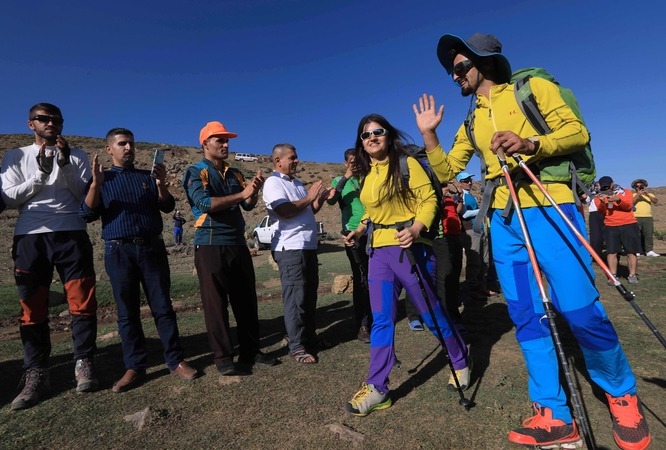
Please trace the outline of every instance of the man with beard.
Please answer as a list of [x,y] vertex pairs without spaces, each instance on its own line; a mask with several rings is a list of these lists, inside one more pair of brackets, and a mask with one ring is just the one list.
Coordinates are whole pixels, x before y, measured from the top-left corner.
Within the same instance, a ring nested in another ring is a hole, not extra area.
[[[503,172],[495,153],[501,147],[507,155],[520,154],[528,164],[539,161],[543,169],[555,164],[554,156],[561,156],[584,150],[589,138],[587,130],[561,96],[559,88],[552,82],[534,76],[529,81],[539,110],[552,133],[540,135],[522,112],[515,95],[510,63],[501,53],[501,44],[494,36],[477,33],[466,41],[449,33],[441,37],[438,47],[438,57],[447,72],[461,88],[462,94],[476,100],[473,123],[459,127],[451,150],[445,154],[435,132],[443,117],[443,105],[437,110],[434,97],[424,95],[414,107],[418,126],[423,136],[429,160],[440,179],[448,179],[463,171],[475,152],[479,151],[487,164],[486,191],[495,185],[489,210],[492,247],[497,272],[527,367],[529,378],[529,394],[537,414],[524,422],[522,427],[510,432],[508,438],[513,443],[541,447],[558,444],[577,445],[581,440],[559,379],[559,364],[536,280],[537,274],[530,264],[524,237],[514,210],[504,217],[502,213],[510,198],[508,186],[500,184]],[[636,381],[613,327],[606,315],[595,286],[590,254],[568,229],[567,224],[533,183],[516,178],[516,191],[540,267],[548,279],[553,305],[567,321],[582,350],[590,378],[605,391],[613,419],[613,433],[617,445],[624,449],[646,449],[651,439],[640,401],[636,394]],[[584,219],[576,207],[569,181],[547,183],[546,188],[581,233],[585,233]],[[517,174],[519,170],[513,158],[506,158],[510,169]]]
[[135,387],[144,381],[147,365],[147,357],[140,313],[140,286],[142,286],[164,348],[164,357],[172,374],[186,380],[193,380],[199,373],[184,361],[177,323],[170,296],[170,272],[166,249],[162,236],[163,225],[161,212],[168,213],[175,209],[175,201],[165,185],[166,171],[164,164],[154,164],[152,171],[135,169],[134,165],[135,155],[134,134],[125,128],[113,128],[106,135],[106,151],[111,156],[113,165],[110,170],[104,171],[95,154],[93,161],[92,179],[79,213],[82,219],[89,222],[102,218],[102,237],[105,241],[104,255],[105,267],[111,283],[118,314],[118,327],[121,340],[126,373],[111,389],[119,394]]
[[98,389],[98,382],[94,375],[93,357],[96,349],[95,341],[97,330],[95,283],[92,246],[86,232],[86,224],[77,215],[83,192],[90,176],[90,169],[87,156],[83,151],[70,148],[66,139],[61,134],[64,121],[59,107],[48,103],[38,103],[30,109],[28,125],[34,133],[35,144],[7,151],[2,162],[2,197],[7,206],[20,209],[15,228],[12,254],[15,265],[15,278],[22,310],[20,332],[24,350],[24,373],[22,381],[23,389],[12,403],[12,410],[26,409],[35,405],[50,390],[49,359],[51,348],[48,314],[49,289],[55,268],[59,274],[72,317],[71,327],[73,339],[77,392],[88,392]]

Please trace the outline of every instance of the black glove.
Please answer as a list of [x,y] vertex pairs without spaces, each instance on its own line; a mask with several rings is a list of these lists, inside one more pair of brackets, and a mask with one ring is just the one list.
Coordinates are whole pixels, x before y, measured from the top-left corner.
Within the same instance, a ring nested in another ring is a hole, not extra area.
[[[36,157],[39,168],[42,172],[47,174],[51,174],[53,170],[54,155],[52,150],[47,150],[43,153],[38,153]],[[50,152],[50,156],[46,155]]]
[[68,145],[67,145],[62,148],[59,148],[58,151],[57,163],[59,167],[62,167],[68,164],[70,164],[70,157],[71,151]]

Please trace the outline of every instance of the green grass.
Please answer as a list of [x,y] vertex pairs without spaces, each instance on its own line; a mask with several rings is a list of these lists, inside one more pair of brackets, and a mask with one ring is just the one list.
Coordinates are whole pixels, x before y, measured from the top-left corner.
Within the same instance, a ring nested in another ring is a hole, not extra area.
[[[396,353],[403,366],[391,371],[392,407],[360,419],[344,414],[343,407],[367,376],[369,346],[356,341],[350,295],[325,295],[319,297],[317,319],[320,335],[337,345],[319,353],[319,364],[310,366],[297,365],[280,345],[284,330],[280,297],[258,304],[263,351],[279,358],[283,364],[270,368],[257,368],[252,375],[239,378],[237,384],[219,385],[206,338],[201,311],[179,315],[179,326],[188,361],[205,373],[200,379],[188,383],[168,376],[153,321],[143,321],[149,354],[149,378],[143,386],[123,394],[114,394],[108,389],[124,372],[119,338],[100,342],[96,365],[103,390],[89,394],[76,394],[74,390],[71,340],[65,338],[53,345],[51,376],[53,395],[30,410],[10,413],[8,409],[21,373],[22,348],[18,341],[0,342],[0,385],[7,387],[0,391],[0,446],[8,448],[244,448],[327,449],[352,448],[325,427],[330,423],[341,423],[366,436],[360,448],[412,449],[510,449],[506,434],[531,414],[524,363],[502,298],[470,304],[463,314],[470,332],[467,338],[475,363],[471,388],[465,394],[477,404],[468,412],[458,405],[458,395],[444,390],[450,373],[431,333],[410,331],[401,308],[396,329]],[[638,386],[653,437],[652,449],[666,448],[666,366],[665,351],[629,305],[601,278],[599,288],[604,305],[615,326],[637,378]],[[581,353],[564,322],[559,325],[566,354],[573,358],[581,394],[599,448],[614,449],[610,420],[603,394],[589,384]],[[631,288],[637,293],[636,301],[659,329],[666,333],[666,318],[662,309],[666,298],[666,257],[639,264],[640,284]],[[348,273],[348,261],[341,251],[319,254],[321,282],[326,283],[337,273]],[[156,414],[140,432],[134,429],[123,417],[151,406]],[[277,277],[267,263],[257,268],[257,280]],[[101,326],[99,335],[115,329],[115,324]]]

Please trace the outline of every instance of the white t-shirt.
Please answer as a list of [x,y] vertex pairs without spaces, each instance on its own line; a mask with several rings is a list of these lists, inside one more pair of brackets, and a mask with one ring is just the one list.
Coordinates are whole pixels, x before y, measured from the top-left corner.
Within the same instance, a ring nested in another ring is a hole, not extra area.
[[296,179],[292,179],[287,175],[274,171],[272,176],[266,179],[263,188],[263,199],[271,220],[277,223],[275,232],[271,244],[272,251],[293,250],[308,250],[317,249],[318,242],[316,232],[317,227],[315,217],[311,207],[307,207],[296,216],[289,218],[280,217],[274,210],[280,204],[297,201],[307,197],[307,192],[301,182]]
[[78,215],[84,191],[91,176],[90,167],[87,154],[79,149],[71,148],[70,163],[61,168],[57,164],[57,148],[53,146],[46,147],[47,151],[51,150],[56,152],[52,174],[46,174],[40,171],[36,158],[40,148],[36,143],[29,146],[10,150],[3,156],[1,173],[2,185],[2,197],[8,207],[18,208],[19,214],[15,228],[14,235],[34,234],[61,231],[86,230],[86,224]]

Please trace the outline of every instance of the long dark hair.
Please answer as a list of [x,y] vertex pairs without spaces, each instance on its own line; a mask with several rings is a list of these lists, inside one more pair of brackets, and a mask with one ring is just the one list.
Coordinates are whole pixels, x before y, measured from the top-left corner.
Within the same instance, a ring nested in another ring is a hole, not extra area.
[[411,202],[415,197],[413,193],[402,177],[399,160],[401,155],[409,155],[404,146],[406,142],[412,141],[411,137],[407,134],[393,127],[383,116],[376,114],[371,114],[362,118],[358,126],[355,147],[356,152],[355,157],[355,162],[360,174],[364,179],[370,170],[370,156],[364,149],[360,136],[367,124],[373,122],[378,123],[383,128],[387,130],[386,137],[389,163],[388,164],[388,176],[386,180],[380,188],[380,196],[383,196],[382,201],[392,201],[397,195],[405,206],[409,206]]

